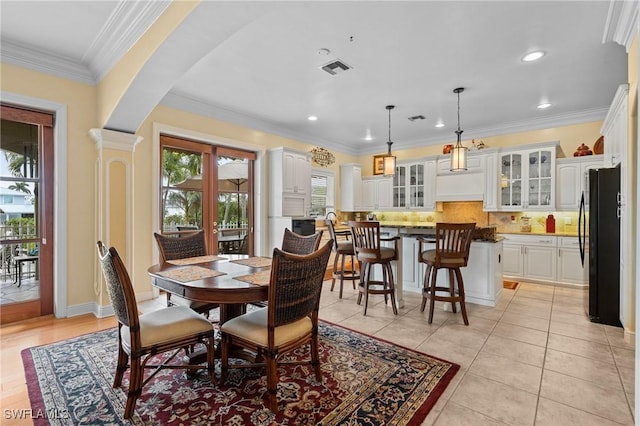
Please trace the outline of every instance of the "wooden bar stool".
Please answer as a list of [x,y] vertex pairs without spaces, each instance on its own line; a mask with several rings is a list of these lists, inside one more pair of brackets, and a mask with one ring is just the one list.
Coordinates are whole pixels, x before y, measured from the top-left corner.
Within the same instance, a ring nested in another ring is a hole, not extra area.
[[[424,311],[426,300],[430,300],[429,316],[428,323],[432,324],[435,302],[436,300],[440,301],[451,302],[453,312],[456,313],[456,302],[459,302],[465,326],[469,324],[465,304],[464,284],[460,268],[467,266],[471,241],[475,223],[436,223],[436,249],[422,251],[423,239],[419,239],[419,262],[425,263],[427,267],[425,274],[422,295],[421,311]],[[449,287],[436,286],[437,273],[440,268],[449,270]],[[448,295],[438,295],[437,291],[450,293]],[[457,293],[456,290],[455,281],[457,281]]]
[[[330,234],[330,238],[334,241],[333,248],[334,256],[331,291],[334,290],[336,279],[340,279],[339,299],[343,297],[343,290],[344,280],[352,281],[353,289],[356,290],[355,282],[360,280],[360,276],[355,266],[355,253],[353,243],[349,238],[351,234],[350,230],[336,232],[332,220],[326,220],[325,222]],[[350,270],[345,269],[345,260],[349,256],[351,266]],[[338,237],[344,237],[344,240],[338,240]],[[338,262],[340,262],[340,269],[338,269]]]
[[[362,266],[360,276],[359,293],[357,301],[358,306],[361,302],[363,294],[365,298],[364,315],[366,315],[369,294],[384,294],[386,304],[388,300],[388,296],[390,296],[392,306],[394,314],[398,314],[395,297],[395,288],[393,272],[391,262],[397,260],[397,246],[399,237],[381,238],[379,222],[371,221],[349,221],[355,252],[358,260]],[[372,266],[379,263],[382,267],[382,281],[375,281],[371,279]],[[394,241],[394,247],[381,247],[381,241]]]

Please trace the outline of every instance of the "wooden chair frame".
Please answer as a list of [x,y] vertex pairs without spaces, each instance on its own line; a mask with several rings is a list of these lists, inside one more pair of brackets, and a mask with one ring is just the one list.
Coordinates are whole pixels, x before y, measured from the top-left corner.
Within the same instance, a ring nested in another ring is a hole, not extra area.
[[[348,230],[336,232],[332,220],[324,220],[330,234],[330,238],[334,241],[333,248],[334,256],[332,280],[330,291],[334,290],[336,279],[340,279],[339,299],[343,297],[343,292],[344,280],[352,281],[353,289],[356,289],[355,281],[360,281],[360,277],[359,273],[356,269],[355,255],[355,251],[352,240],[350,240],[351,232]],[[351,270],[345,269],[345,261],[348,256],[350,259]],[[338,236],[345,237],[343,241],[338,240]],[[338,269],[338,263],[340,260],[340,269]]]
[[[143,346],[142,341],[140,320],[134,290],[127,270],[116,249],[112,247],[107,249],[102,242],[98,240],[97,245],[99,258],[110,296],[118,322],[118,350],[117,365],[113,385],[114,389],[122,384],[124,372],[130,368],[130,379],[124,416],[127,420],[132,417],[136,402],[141,393],[143,386],[162,369],[175,369],[196,370],[206,368],[211,381],[215,384],[214,367],[214,346],[215,332],[213,326],[209,330],[148,346]],[[207,348],[207,366],[182,364],[168,364],[179,352],[202,342]],[[153,355],[174,351],[167,360],[160,364],[148,364]],[[124,327],[128,327],[130,334],[130,347],[125,346],[122,336]],[[144,369],[153,369],[152,373],[144,380]],[[166,308],[167,309],[187,309],[180,307]]]
[[[309,255],[296,255],[274,248],[268,296],[268,307],[259,312],[255,311],[233,319],[222,325],[221,382],[225,382],[229,368],[245,368],[266,367],[268,402],[270,410],[277,413],[277,401],[278,365],[289,364],[309,364],[313,367],[317,381],[322,381],[318,348],[318,311],[323,279],[330,254],[333,241],[329,241],[322,247]],[[266,346],[241,335],[243,330],[231,333],[232,323],[241,324],[245,316],[263,315],[266,309]],[[306,332],[292,339],[276,345],[275,333],[278,328],[306,320],[310,319],[311,326]],[[254,353],[256,362],[229,365],[230,347],[242,348]],[[310,359],[284,363],[279,358],[284,354],[305,344],[311,344]]]

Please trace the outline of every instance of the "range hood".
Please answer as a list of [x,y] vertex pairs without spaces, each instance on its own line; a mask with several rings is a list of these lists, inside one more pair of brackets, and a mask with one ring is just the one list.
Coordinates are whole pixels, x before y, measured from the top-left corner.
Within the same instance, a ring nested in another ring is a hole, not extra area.
[[471,173],[462,172],[436,176],[436,201],[482,201],[484,197],[484,188],[485,178],[484,173]]

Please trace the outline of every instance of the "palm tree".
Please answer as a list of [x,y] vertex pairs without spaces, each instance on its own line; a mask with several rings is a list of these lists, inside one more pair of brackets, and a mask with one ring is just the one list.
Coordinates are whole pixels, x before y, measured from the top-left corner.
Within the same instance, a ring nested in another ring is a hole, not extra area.
[[8,185],[8,189],[26,193],[27,194],[31,194],[31,191],[28,185],[28,183],[24,182],[16,182],[9,186]]

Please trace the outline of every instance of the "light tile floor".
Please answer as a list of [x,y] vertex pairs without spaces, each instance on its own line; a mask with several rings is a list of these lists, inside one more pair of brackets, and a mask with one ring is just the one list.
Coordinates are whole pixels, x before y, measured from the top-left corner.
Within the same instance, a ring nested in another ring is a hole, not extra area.
[[339,300],[337,291],[330,292],[326,281],[321,300],[320,318],[462,365],[460,370],[422,425],[594,425],[633,424],[634,388],[634,347],[623,340],[623,332],[620,328],[591,323],[584,314],[582,290],[552,286],[521,283],[516,290],[505,289],[496,307],[467,304],[470,326],[464,326],[460,313],[445,312],[442,302],[437,302],[433,324],[427,324],[428,307],[420,313],[421,295],[405,292],[405,306],[394,317],[391,307],[384,304],[383,296],[371,295],[366,318],[362,313],[364,308],[355,304],[357,292],[346,282],[344,298]]
[[[623,339],[622,329],[588,322],[583,307],[583,291],[569,288],[523,283],[515,290],[505,289],[496,307],[467,304],[470,326],[463,325],[461,314],[444,311],[442,302],[437,302],[433,324],[427,324],[428,308],[420,312],[421,295],[405,292],[404,304],[396,317],[380,295],[370,295],[367,317],[362,315],[363,307],[356,304],[357,292],[346,282],[343,298],[339,300],[338,291],[330,292],[330,281],[326,281],[321,300],[320,315],[322,319],[460,364],[461,368],[424,421],[422,425],[581,425],[634,425],[634,347]],[[140,310],[145,311],[152,302],[143,302]]]

